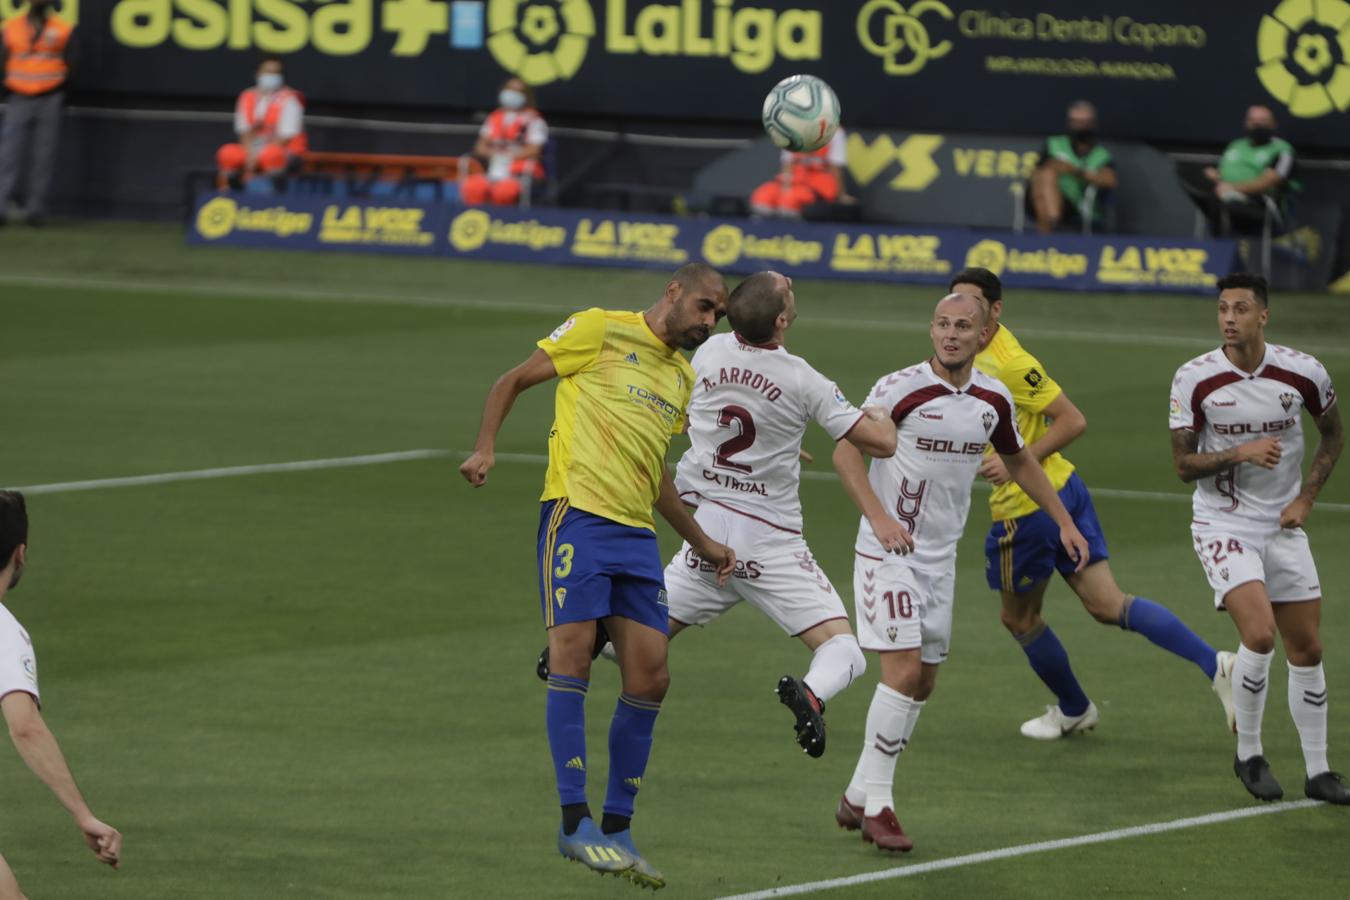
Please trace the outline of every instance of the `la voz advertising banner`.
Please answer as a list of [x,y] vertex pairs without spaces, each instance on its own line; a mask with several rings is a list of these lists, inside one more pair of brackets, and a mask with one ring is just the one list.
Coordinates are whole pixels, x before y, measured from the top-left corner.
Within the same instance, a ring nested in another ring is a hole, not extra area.
[[[1104,133],[1115,137],[1215,142],[1237,136],[1247,103],[1270,103],[1295,146],[1350,147],[1350,6],[1339,0],[1231,0],[1185,3],[1168,0],[1002,0],[994,4],[943,0],[283,0],[61,0],[67,16],[77,19],[89,49],[78,85],[82,90],[231,99],[248,83],[261,53],[286,55],[290,82],[316,102],[484,109],[492,107],[500,81],[514,73],[536,88],[544,112],[755,122],[766,89],[788,73],[809,72],[825,77],[840,95],[846,126],[1039,134],[1062,129],[1065,104],[1082,96],[1098,103]],[[13,13],[21,0],[0,0],[0,14]]]
[[1086,290],[1131,290],[1212,292],[1217,279],[1233,270],[1237,251],[1234,241],[1153,239],[1121,236],[1017,235],[961,229],[915,229],[652,216],[626,216],[603,211],[491,209],[454,206],[356,202],[346,199],[282,198],[201,193],[187,238],[191,243],[313,250],[353,250],[412,253],[523,263],[602,265],[670,270],[697,260],[736,274],[771,268],[793,277],[946,284],[952,274],[969,265],[985,266],[999,274],[1008,286]]

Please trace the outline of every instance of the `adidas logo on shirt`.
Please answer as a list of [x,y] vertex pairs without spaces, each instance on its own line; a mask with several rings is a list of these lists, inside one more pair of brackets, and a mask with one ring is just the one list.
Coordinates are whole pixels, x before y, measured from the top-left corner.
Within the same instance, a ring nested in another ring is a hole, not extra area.
[[625,357],[625,361],[629,363],[634,365],[638,365],[639,363],[638,357],[635,351],[630,353]]

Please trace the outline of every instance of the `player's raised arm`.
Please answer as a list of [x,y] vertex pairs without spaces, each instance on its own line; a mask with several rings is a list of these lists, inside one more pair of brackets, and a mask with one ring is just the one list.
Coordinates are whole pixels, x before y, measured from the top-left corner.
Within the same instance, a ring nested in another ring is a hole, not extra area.
[[869,456],[880,458],[890,458],[895,454],[897,447],[897,431],[886,410],[880,407],[863,407],[863,415],[843,437],[839,443],[847,442]]
[[[833,456],[833,464],[840,477],[846,492],[855,505],[866,519],[884,550],[905,555],[914,549],[914,543],[912,536],[899,521],[889,514],[873,490],[868,479],[865,462],[859,449],[846,439],[837,443]],[[886,416],[886,427],[890,429],[892,436],[892,454],[894,450],[895,427]]]
[[715,566],[719,587],[725,584],[735,568],[736,559],[734,550],[730,547],[715,541],[703,530],[685,506],[667,469],[663,466],[660,493],[654,507],[700,557]]
[[481,487],[485,482],[488,473],[495,463],[494,450],[496,437],[517,396],[525,390],[559,375],[553,360],[543,349],[536,349],[530,357],[498,378],[489,391],[485,403],[480,428],[472,455],[459,468],[461,475],[475,487]]
[[1069,556],[1077,561],[1076,571],[1081,571],[1089,561],[1090,549],[1041,466],[1026,447],[1013,454],[1000,454],[1013,480],[1060,528],[1060,540]]
[[1333,470],[1344,446],[1343,429],[1337,405],[1332,405],[1320,416],[1313,419],[1321,436],[1307,475],[1304,479],[1299,495],[1281,512],[1281,528],[1301,528],[1309,513],[1317,496]]

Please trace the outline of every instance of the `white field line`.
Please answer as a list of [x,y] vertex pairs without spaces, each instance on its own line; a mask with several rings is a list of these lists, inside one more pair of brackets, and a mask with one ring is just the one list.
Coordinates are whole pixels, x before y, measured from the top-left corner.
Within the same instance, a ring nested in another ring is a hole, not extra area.
[[[485,311],[542,313],[562,315],[575,310],[575,304],[517,301],[461,296],[451,294],[381,293],[344,290],[340,288],[297,288],[289,284],[261,282],[251,284],[99,279],[48,275],[9,273],[0,275],[0,284],[177,294],[228,296],[255,298],[262,296],[305,302],[347,303],[480,310]],[[1115,330],[1086,331],[1018,326],[1018,334],[1037,339],[1120,345],[1212,349],[1218,344],[1216,338],[1119,332]],[[809,315],[799,320],[797,327],[863,331],[885,331],[916,334],[929,332],[928,322],[914,321],[912,314],[903,319],[839,318]],[[1350,356],[1350,347],[1343,344],[1301,344],[1299,349],[1322,356]]]
[[[424,459],[453,457],[461,459],[469,457],[470,452],[432,449],[419,449],[386,453],[185,471],[24,486],[13,488],[29,494],[65,493],[109,488],[128,487],[253,475],[317,470],[381,464]],[[1190,502],[1191,494],[1104,488],[1091,488],[1093,495],[1115,499]],[[545,454],[515,453],[495,454],[496,462],[528,464],[547,464],[548,458]],[[838,476],[832,472],[807,470],[800,474],[805,480],[838,481]],[[1315,511],[1350,513],[1350,504],[1318,502]],[[975,481],[974,489],[986,491],[991,488],[986,482]]]
[[21,486],[14,489],[33,495],[77,492],[110,488],[130,487],[255,475],[316,470],[381,464],[414,460],[445,457],[451,455],[449,451],[429,449],[413,450],[335,458],[316,459],[268,464],[238,466],[66,482]]
[[892,868],[842,877],[723,897],[718,900],[760,900],[813,893],[857,885],[915,876],[950,869],[1074,847],[1103,843],[1191,828],[1222,824],[1242,819],[1304,809],[1321,805],[1320,801],[1302,800],[1270,805],[1254,806],[1169,821],[1141,825],[1063,839],[1045,841],[943,859],[930,862]]

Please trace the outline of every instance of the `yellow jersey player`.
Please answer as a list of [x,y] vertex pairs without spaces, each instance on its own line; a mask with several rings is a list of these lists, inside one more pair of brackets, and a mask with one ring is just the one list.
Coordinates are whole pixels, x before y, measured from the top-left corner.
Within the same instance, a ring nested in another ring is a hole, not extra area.
[[[475,450],[459,471],[475,488],[483,485],[494,462],[495,438],[516,397],[526,388],[559,377],[537,542],[541,610],[547,631],[550,670],[547,681],[546,720],[561,807],[560,854],[600,872],[622,873],[637,884],[658,889],[665,878],[638,853],[630,834],[630,822],[650,751],[655,720],[670,681],[667,666],[668,605],[652,512],[653,505],[724,582],[735,567],[735,553],[710,538],[684,507],[664,463],[670,438],[681,430],[693,383],[693,369],[679,351],[701,346],[726,311],[727,291],[723,278],[708,265],[693,263],[677,269],[655,304],[643,313],[591,309],[573,315],[537,343],[538,349],[523,363],[500,377],[488,394]],[[597,828],[587,804],[584,707],[599,622],[614,644],[624,683],[609,730],[610,767],[603,821]]]
[[1044,714],[1021,724],[1021,734],[1034,739],[1051,740],[1093,729],[1100,714],[1076,680],[1063,645],[1041,616],[1043,597],[1051,575],[1058,571],[1095,620],[1141,634],[1158,646],[1197,665],[1220,698],[1231,730],[1234,720],[1231,677],[1234,653],[1217,652],[1162,604],[1122,592],[1110,570],[1106,542],[1089,493],[1071,462],[1058,452],[1084,432],[1087,420],[1037,359],[1024,349],[1000,319],[1003,306],[1001,281],[986,268],[967,268],[952,277],[949,290],[976,295],[988,304],[990,315],[983,346],[975,361],[976,369],[1004,383],[1014,398],[1018,428],[1090,547],[1090,558],[1080,572],[1059,543],[1059,526],[1012,480],[998,455],[986,456],[979,473],[994,485],[990,501],[993,524],[986,540],[986,573],[989,586],[1001,594],[1003,623],[1022,648],[1034,672],[1058,700]]

